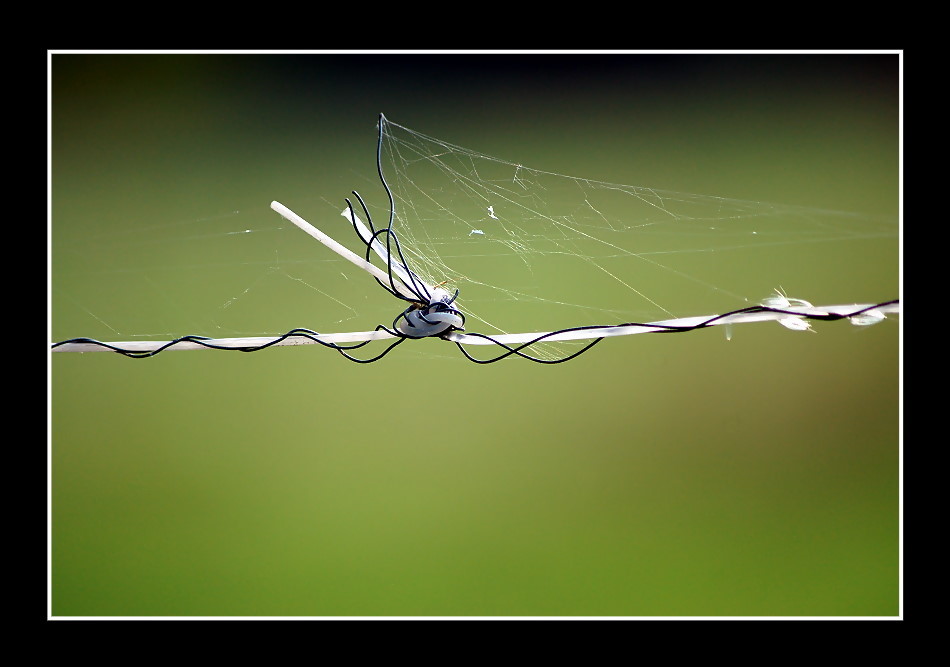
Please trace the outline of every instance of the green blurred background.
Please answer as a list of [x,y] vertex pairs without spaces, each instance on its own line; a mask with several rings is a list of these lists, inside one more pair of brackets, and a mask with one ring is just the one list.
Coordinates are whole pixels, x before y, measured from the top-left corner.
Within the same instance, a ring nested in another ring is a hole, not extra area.
[[[772,324],[741,327],[728,344],[719,330],[605,341],[578,360],[551,368],[514,360],[485,367],[466,363],[443,341],[408,342],[380,363],[361,367],[318,347],[272,349],[261,353],[171,352],[144,361],[108,354],[54,354],[51,360],[52,614],[56,616],[896,616],[899,612],[899,326],[895,318],[864,331],[843,323],[816,325],[819,335],[792,333]],[[898,218],[899,140],[898,56],[874,56],[129,55],[53,54],[52,59],[51,339],[109,335],[109,326],[140,333],[150,328],[200,334],[193,321],[167,322],[154,294],[122,281],[123,264],[146,260],[128,249],[140,234],[153,256],[200,220],[217,219],[210,243],[232,242],[221,229],[268,229],[273,198],[304,214],[336,211],[352,189],[373,190],[376,116],[486,153],[567,174],[681,191],[848,210],[892,220]],[[839,277],[864,299],[897,298],[899,254],[893,238],[872,281]],[[322,313],[310,311],[302,322],[289,295],[254,313],[272,334],[298,325],[321,329]],[[221,303],[214,280],[230,277],[208,270],[208,284],[180,284],[175,300]],[[255,259],[271,253],[267,234],[248,234],[245,250]],[[83,280],[91,264],[115,271],[115,281]],[[377,322],[359,319],[339,331],[371,328]],[[195,253],[216,252],[195,240]]]

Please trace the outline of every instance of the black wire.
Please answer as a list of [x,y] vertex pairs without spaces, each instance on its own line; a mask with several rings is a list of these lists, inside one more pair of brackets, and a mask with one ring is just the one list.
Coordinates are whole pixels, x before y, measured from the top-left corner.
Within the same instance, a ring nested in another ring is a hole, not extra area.
[[237,351],[242,352],[256,352],[273,346],[291,337],[297,337],[306,338],[326,347],[336,350],[346,358],[358,363],[370,363],[380,359],[396,346],[405,341],[406,337],[379,324],[374,331],[384,330],[398,338],[381,353],[369,359],[363,359],[351,356],[347,352],[363,347],[372,341],[365,341],[349,346],[326,342],[319,339],[320,333],[304,328],[295,328],[269,342],[252,346],[234,347],[217,345],[208,341],[215,340],[205,336],[187,335],[168,342],[155,350],[142,352],[120,348],[112,344],[88,338],[75,338],[54,343],[50,349],[54,349],[63,345],[80,343],[96,345],[113,351],[129,358],[146,358],[154,356],[181,343],[188,342],[195,343],[209,349]]
[[383,114],[380,114],[378,122],[377,157],[377,169],[380,180],[389,200],[389,221],[387,227],[377,231],[372,221],[372,217],[362,197],[355,190],[351,193],[357,198],[366,217],[371,236],[370,240],[364,240],[357,227],[352,204],[349,199],[345,199],[348,206],[354,230],[366,246],[365,259],[370,262],[372,243],[384,234],[386,235],[387,269],[390,284],[388,287],[377,278],[377,282],[389,292],[398,298],[409,301],[414,300],[400,294],[395,285],[392,267],[392,246],[395,245],[400,264],[408,274],[409,282],[401,281],[421,303],[427,304],[432,298],[423,280],[410,269],[401,248],[398,238],[392,228],[395,217],[395,202],[393,194],[385,178],[382,166],[382,150],[384,135],[384,124],[386,120]]
[[563,363],[575,358],[606,338],[598,337],[578,351],[558,359],[544,359],[525,354],[523,350],[544,340],[564,333],[596,329],[611,329],[634,326],[653,329],[652,333],[683,333],[713,326],[715,322],[739,314],[767,312],[792,315],[814,320],[835,321],[852,317],[884,306],[900,303],[896,299],[867,307],[845,314],[837,314],[833,313],[809,315],[793,311],[764,306],[752,306],[717,315],[693,325],[670,325],[650,323],[626,323],[602,326],[592,325],[567,328],[543,334],[516,347],[511,347],[488,335],[476,333],[465,334],[484,339],[508,351],[490,359],[479,359],[469,354],[460,341],[454,341],[465,357],[471,361],[481,364],[493,363],[513,355],[538,363],[547,364]]
[[[391,266],[392,258],[391,242],[395,244],[397,254],[402,265],[408,273],[412,285],[406,286],[425,303],[431,299],[431,295],[422,280],[410,269],[401,249],[398,238],[392,229],[395,218],[395,202],[393,194],[385,177],[382,165],[382,154],[383,140],[385,135],[384,126],[387,121],[381,112],[378,121],[377,162],[377,169],[379,177],[389,200],[389,219],[387,227],[379,232],[374,232],[374,238],[381,233],[385,233],[390,276],[390,280],[392,280]],[[354,190],[353,194],[359,198],[368,218],[369,213],[358,194]]]

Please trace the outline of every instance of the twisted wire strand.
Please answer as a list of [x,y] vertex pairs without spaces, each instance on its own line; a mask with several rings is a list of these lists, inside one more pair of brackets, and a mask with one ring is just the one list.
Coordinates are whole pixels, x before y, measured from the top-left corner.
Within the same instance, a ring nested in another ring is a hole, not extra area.
[[[465,333],[464,338],[482,340],[503,350],[499,355],[486,359],[480,359],[471,355],[464,346],[471,343],[459,339],[456,332],[444,333],[438,337],[456,344],[466,358],[474,363],[485,364],[493,363],[512,356],[543,364],[556,364],[571,360],[589,350],[608,336],[597,336],[580,350],[556,359],[545,359],[531,355],[525,351],[535,345],[570,332],[607,331],[625,328],[646,329],[637,333],[685,333],[728,323],[731,318],[748,314],[772,314],[776,316],[789,316],[818,321],[835,321],[852,318],[874,310],[885,308],[892,310],[900,303],[896,299],[843,312],[808,312],[764,306],[752,306],[712,316],[691,324],[676,324],[675,322],[625,323],[604,326],[590,325],[566,328],[544,333],[518,345],[510,345],[490,335],[475,333]],[[368,339],[350,346],[323,340],[318,332],[304,328],[296,328],[259,344],[237,345],[222,345],[219,340],[203,336],[188,335],[160,344],[157,348],[146,351],[123,347],[119,344],[100,341],[88,338],[76,338],[53,343],[52,350],[71,344],[94,346],[132,358],[148,358],[187,342],[208,349],[255,352],[279,345],[292,338],[300,338],[335,350],[348,359],[357,363],[370,363],[380,360],[398,345],[411,337],[381,325],[373,329],[395,339],[381,353],[366,359],[353,356],[349,352],[363,347],[372,341]]]
[[828,312],[810,313],[767,306],[752,306],[716,315],[692,324],[677,324],[670,322],[636,323],[626,323],[603,326],[591,325],[567,328],[541,334],[530,340],[516,346],[511,346],[491,336],[477,333],[467,333],[466,337],[480,338],[507,351],[488,359],[479,359],[471,355],[464,349],[462,340],[453,340],[466,358],[475,363],[487,364],[496,362],[513,355],[535,362],[545,364],[554,364],[566,362],[582,354],[608,336],[597,337],[581,349],[563,357],[555,359],[544,359],[525,354],[522,350],[569,332],[631,328],[648,329],[639,333],[682,333],[694,331],[725,323],[724,320],[743,314],[768,313],[792,316],[808,320],[825,321],[834,321],[851,318],[874,310],[899,305],[898,299],[870,305],[845,313],[834,313]]

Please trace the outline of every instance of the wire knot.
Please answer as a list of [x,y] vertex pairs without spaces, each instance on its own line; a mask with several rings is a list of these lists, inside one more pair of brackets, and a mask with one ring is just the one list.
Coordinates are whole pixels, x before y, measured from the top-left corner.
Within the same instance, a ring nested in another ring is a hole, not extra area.
[[435,288],[430,295],[428,305],[421,302],[414,302],[393,321],[393,328],[400,334],[409,338],[421,338],[439,336],[455,330],[464,330],[465,318],[461,311],[453,305],[459,293],[457,289],[453,295],[440,288]]

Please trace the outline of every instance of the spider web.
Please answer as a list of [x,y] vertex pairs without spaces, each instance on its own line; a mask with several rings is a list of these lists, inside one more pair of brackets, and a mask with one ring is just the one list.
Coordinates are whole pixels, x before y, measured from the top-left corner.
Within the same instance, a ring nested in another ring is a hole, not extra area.
[[[645,321],[722,312],[757,304],[783,286],[791,296],[819,303],[846,303],[896,297],[897,223],[870,219],[860,214],[674,192],[593,180],[544,171],[470,150],[417,132],[383,119],[383,169],[396,200],[394,224],[411,267],[433,284],[445,281],[460,292],[458,303],[468,319],[465,329],[486,333],[554,330],[568,327]],[[892,267],[893,289],[884,295],[875,291],[885,267]]]
[[[466,331],[487,334],[541,331],[715,314],[759,303],[778,288],[815,304],[872,303],[898,296],[898,224],[859,214],[668,191],[605,182],[545,171],[491,156],[421,134],[383,118],[380,165],[396,202],[392,224],[409,267],[431,284],[459,290],[458,305],[466,315]],[[370,278],[275,216],[264,199],[259,207],[167,223],[120,220],[96,233],[69,239],[66,232],[54,246],[53,299],[54,340],[82,336],[108,340],[172,337],[184,335],[233,336],[278,334],[301,325],[323,332],[366,331],[390,322],[406,306],[385,294]],[[360,255],[364,250],[341,213],[344,203],[326,198],[328,204],[315,211],[290,200],[283,202]],[[362,190],[377,230],[389,220],[388,200],[378,182]],[[539,346],[532,352],[548,357],[563,355],[572,343]]]

